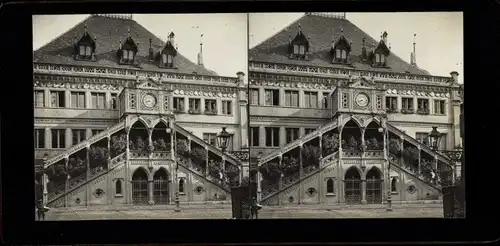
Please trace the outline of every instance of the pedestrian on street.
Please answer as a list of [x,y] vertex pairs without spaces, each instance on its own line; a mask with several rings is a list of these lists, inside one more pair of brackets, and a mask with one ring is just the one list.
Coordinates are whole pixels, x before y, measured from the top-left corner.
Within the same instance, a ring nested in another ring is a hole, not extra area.
[[44,208],[42,200],[38,200],[37,205],[37,214],[38,220],[45,220],[45,206]]
[[251,218],[252,220],[255,214],[255,218],[258,219],[258,210],[262,209],[261,208],[261,207],[257,202],[256,198],[254,197],[252,198],[251,207]]

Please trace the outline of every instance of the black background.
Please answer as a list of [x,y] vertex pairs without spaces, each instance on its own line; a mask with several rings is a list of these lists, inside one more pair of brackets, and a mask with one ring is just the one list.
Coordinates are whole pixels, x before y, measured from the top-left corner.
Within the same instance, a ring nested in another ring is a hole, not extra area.
[[[496,64],[500,59],[498,49],[500,45],[498,28],[500,12],[500,2],[491,0],[471,1],[421,1],[367,1],[305,2],[294,1],[274,2],[269,1],[213,2],[196,2],[192,1],[157,3],[102,2],[44,4],[24,3],[2,5],[0,9],[0,39],[1,127],[1,151],[3,219],[3,239],[5,244],[106,243],[218,243],[337,242],[436,242],[490,241],[498,239],[498,211],[500,207],[497,202],[499,187],[496,169],[499,164],[499,135],[496,126],[499,94],[497,90],[500,80]],[[464,54],[468,100],[466,107],[468,113],[466,130],[467,140],[467,219],[411,219],[301,220],[258,220],[236,221],[232,220],[130,221],[35,222],[33,203],[34,195],[33,113],[32,38],[32,14],[113,13],[170,13],[179,12],[190,13],[213,12],[325,12],[331,11],[338,12],[457,11],[464,11]]]

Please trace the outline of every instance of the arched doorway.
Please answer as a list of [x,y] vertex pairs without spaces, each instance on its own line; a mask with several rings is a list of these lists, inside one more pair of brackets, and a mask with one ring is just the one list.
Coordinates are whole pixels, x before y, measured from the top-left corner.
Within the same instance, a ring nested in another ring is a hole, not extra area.
[[347,153],[358,153],[362,150],[360,149],[362,143],[361,136],[361,130],[357,123],[353,120],[351,120],[346,123],[342,129],[341,137],[342,141],[342,149],[347,151]]
[[380,172],[378,168],[374,167],[373,166],[368,172],[366,176],[366,195],[367,203],[370,204],[377,204],[382,203],[381,173]]
[[134,204],[147,204],[149,199],[148,198],[148,178],[147,174],[144,169],[140,168],[138,168],[134,173],[132,177],[132,199]]
[[360,175],[358,171],[355,167],[350,167],[352,168],[349,168],[345,175],[344,181],[345,183],[345,200],[346,204],[360,204],[361,202],[361,179]]
[[156,171],[153,177],[154,186],[153,193],[153,199],[156,205],[157,204],[168,204],[169,202],[169,193],[168,184],[169,184],[167,171],[163,168],[160,168],[160,169]]

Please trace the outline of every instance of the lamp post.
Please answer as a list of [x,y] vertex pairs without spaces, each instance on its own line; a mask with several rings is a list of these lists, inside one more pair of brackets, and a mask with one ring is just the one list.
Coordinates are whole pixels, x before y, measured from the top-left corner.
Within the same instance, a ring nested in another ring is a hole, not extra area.
[[174,153],[173,153],[175,164],[175,183],[174,183],[176,187],[175,192],[175,205],[174,212],[181,212],[180,206],[179,193],[178,177],[179,163],[178,165],[179,159],[177,155],[177,150],[176,133],[172,130],[171,126],[166,128],[166,133],[169,134],[173,134],[171,138],[172,143],[171,143],[173,148],[172,149]]
[[[217,135],[217,143],[219,148],[221,149],[222,153],[224,153],[228,146],[229,142],[230,141],[228,141],[231,135],[226,131],[226,127],[222,127],[222,131]],[[225,163],[222,163],[222,169],[221,171],[223,175],[222,179],[223,185],[226,179],[225,167]]]
[[437,131],[437,127],[433,127],[435,126],[431,127],[433,128],[429,135],[431,142],[431,147],[434,151],[438,151],[439,145],[439,143],[441,139],[442,134],[441,133]]
[[[387,163],[387,206],[386,211],[393,211],[392,204],[391,192],[390,171],[390,161],[388,161],[388,157],[389,158],[387,153],[385,153],[385,156]],[[384,152],[388,152],[388,132],[386,126],[385,116],[384,114],[380,114],[380,126],[378,129],[379,133],[383,133],[384,139]]]

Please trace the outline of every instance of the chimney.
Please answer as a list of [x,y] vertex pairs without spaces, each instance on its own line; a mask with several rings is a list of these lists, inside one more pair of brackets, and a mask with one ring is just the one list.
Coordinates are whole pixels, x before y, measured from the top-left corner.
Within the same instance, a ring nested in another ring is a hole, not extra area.
[[413,48],[413,50],[411,54],[410,63],[411,65],[415,66],[417,65],[416,60],[416,41],[415,43],[416,36],[416,32],[414,35]]
[[453,83],[457,83],[458,85],[458,79],[459,73],[455,71],[452,71],[450,74],[452,78],[453,82]]
[[175,35],[172,31],[169,35],[169,38],[171,43],[174,48],[175,46]]
[[204,66],[203,61],[203,43],[201,41],[202,36],[203,38],[203,34],[201,34],[200,39],[200,53],[199,51],[198,56],[197,58],[199,67],[200,66]]
[[244,83],[244,79],[245,73],[240,71],[241,72],[237,72],[238,80],[239,83]]
[[152,47],[152,40],[153,39],[149,38],[149,60],[154,60],[154,51]]
[[387,46],[388,43],[387,38],[388,34],[385,30],[384,33],[382,35],[382,39]]
[[362,41],[362,56],[363,60],[366,60],[366,56],[367,57],[365,44],[366,38],[363,38]]

